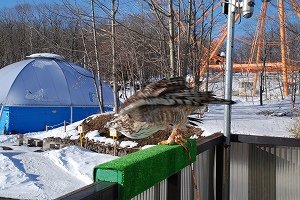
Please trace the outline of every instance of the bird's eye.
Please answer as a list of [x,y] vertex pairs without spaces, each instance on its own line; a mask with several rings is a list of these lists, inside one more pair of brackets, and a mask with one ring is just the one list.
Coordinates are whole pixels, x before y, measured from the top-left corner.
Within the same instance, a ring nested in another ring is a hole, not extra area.
[[111,127],[115,125],[115,123],[113,122],[107,122],[105,126],[104,127],[105,129],[109,129]]

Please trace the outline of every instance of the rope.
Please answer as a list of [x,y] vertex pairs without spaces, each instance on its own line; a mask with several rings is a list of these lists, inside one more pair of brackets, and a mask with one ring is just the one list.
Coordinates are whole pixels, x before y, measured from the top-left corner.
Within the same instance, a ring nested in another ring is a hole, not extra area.
[[185,149],[188,154],[189,164],[191,171],[193,182],[194,188],[196,191],[196,200],[200,200],[200,193],[197,186],[197,182],[196,180],[194,171],[192,165],[192,161],[189,149],[187,147],[183,142],[178,143]]
[[[64,122],[61,122],[61,123],[50,126],[48,125],[47,124],[48,128],[54,129],[53,128],[61,126],[63,123],[64,125]],[[67,122],[65,123],[69,125],[70,123],[71,122]]]

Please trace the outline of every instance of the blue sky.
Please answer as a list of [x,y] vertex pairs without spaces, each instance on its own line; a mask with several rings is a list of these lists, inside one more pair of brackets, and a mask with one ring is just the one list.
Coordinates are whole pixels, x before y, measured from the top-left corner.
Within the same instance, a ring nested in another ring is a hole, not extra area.
[[20,4],[26,3],[33,4],[46,3],[57,2],[61,2],[58,0],[0,0],[0,8],[6,8],[4,7],[10,8]]

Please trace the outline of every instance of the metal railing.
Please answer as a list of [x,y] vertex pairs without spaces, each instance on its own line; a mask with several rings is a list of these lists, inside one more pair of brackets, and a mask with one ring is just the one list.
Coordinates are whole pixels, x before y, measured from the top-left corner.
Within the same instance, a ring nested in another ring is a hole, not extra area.
[[300,140],[291,138],[270,137],[242,135],[234,135],[232,139],[231,148],[231,159],[230,163],[231,169],[230,182],[230,199],[236,200],[241,199],[251,199],[274,200],[278,199],[293,200],[299,199],[300,195]]
[[[300,139],[243,135],[231,135],[230,185],[230,199],[254,199],[268,199],[272,200],[279,199],[299,199],[300,193]],[[201,200],[222,199],[223,183],[223,134],[215,134],[197,141],[197,151],[196,162],[193,163],[193,168],[195,172],[197,183],[200,193]],[[191,171],[189,167],[182,168],[182,170],[133,198],[133,200],[195,200],[195,193],[191,176]],[[96,182],[90,185],[59,198],[57,199],[118,199],[118,183]]]

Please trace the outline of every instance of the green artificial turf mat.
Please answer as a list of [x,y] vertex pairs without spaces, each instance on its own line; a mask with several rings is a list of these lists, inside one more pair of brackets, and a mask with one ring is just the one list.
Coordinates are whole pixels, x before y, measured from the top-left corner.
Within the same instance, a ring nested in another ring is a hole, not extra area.
[[[119,199],[126,200],[132,198],[169,177],[190,164],[187,151],[181,145],[158,145],[153,147],[130,154],[117,159],[94,167],[94,182],[99,181],[104,181],[117,182],[119,185]],[[196,144],[195,140],[190,139],[186,144],[190,152],[192,162],[195,162],[196,158]]]

